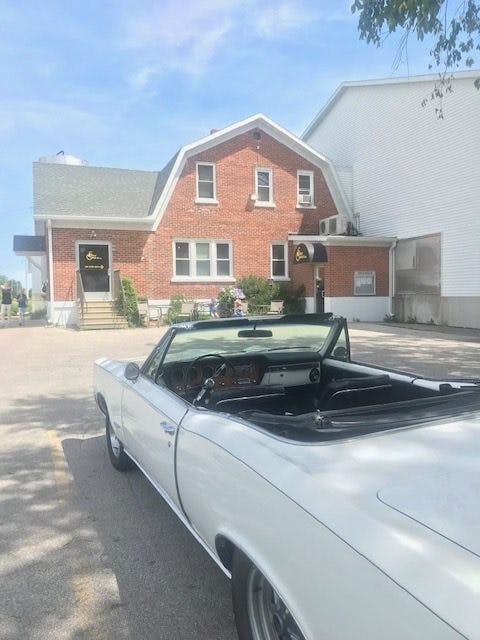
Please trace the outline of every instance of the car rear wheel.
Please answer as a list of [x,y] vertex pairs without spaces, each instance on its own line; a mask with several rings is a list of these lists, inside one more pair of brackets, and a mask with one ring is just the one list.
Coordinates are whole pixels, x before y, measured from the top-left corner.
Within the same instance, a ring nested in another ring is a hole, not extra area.
[[134,464],[130,457],[125,452],[122,444],[115,433],[111,425],[108,415],[106,416],[106,436],[107,448],[110,460],[115,469],[122,471],[126,471],[133,468]]
[[232,572],[232,591],[235,619],[240,640],[306,640],[282,599],[258,568],[240,551],[236,550],[234,554]]

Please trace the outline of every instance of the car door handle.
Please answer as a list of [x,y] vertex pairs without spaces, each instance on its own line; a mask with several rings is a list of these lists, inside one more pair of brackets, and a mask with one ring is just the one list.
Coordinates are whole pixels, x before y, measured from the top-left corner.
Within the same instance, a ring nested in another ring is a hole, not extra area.
[[165,421],[161,421],[160,424],[163,429],[165,433],[170,434],[174,434],[176,430],[176,428],[174,425],[170,424]]

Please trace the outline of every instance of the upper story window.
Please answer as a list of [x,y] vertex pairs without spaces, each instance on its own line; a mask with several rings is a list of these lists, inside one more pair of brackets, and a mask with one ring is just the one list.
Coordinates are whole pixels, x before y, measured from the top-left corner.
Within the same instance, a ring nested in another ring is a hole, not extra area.
[[273,279],[288,279],[288,247],[287,243],[281,242],[274,242],[271,246],[271,274]]
[[314,179],[313,172],[309,171],[297,171],[297,206],[302,207],[314,207]]
[[174,279],[181,280],[216,280],[220,279],[231,278],[232,264],[231,258],[232,252],[230,242],[226,241],[221,242],[208,240],[180,240],[174,242]]
[[216,202],[216,190],[215,167],[214,163],[199,163],[196,164],[197,178],[197,195],[196,202]]
[[274,206],[273,199],[272,176],[272,170],[268,168],[256,168],[255,175],[255,184],[256,206]]

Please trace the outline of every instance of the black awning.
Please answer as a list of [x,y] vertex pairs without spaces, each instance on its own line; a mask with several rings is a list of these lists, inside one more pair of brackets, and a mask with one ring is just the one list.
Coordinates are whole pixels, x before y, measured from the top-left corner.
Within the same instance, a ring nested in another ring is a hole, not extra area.
[[13,250],[18,255],[43,255],[45,252],[45,236],[33,236],[15,235],[13,238]]
[[293,258],[294,264],[301,264],[306,262],[319,263],[324,263],[328,262],[327,252],[325,246],[319,242],[305,242],[297,245],[294,250]]

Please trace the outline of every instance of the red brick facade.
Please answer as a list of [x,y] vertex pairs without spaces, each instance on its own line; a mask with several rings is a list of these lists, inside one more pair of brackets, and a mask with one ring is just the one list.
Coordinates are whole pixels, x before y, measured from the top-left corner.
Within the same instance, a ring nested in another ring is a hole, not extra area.
[[[112,268],[131,278],[139,295],[154,299],[168,299],[174,294],[181,293],[187,298],[208,298],[216,294],[226,284],[220,281],[202,282],[171,282],[174,275],[173,242],[181,240],[214,240],[231,242],[231,273],[236,280],[251,274],[271,278],[271,242],[286,242],[289,234],[318,235],[320,219],[336,214],[337,210],[320,168],[265,133],[257,141],[250,130],[197,155],[187,160],[156,232],[95,229],[95,242],[110,242],[112,246]],[[327,296],[353,296],[353,270],[375,270],[377,274],[377,295],[388,295],[388,249],[349,247],[329,247],[329,263],[323,268]],[[75,300],[76,242],[90,240],[91,229],[53,228],[54,295],[56,300]],[[196,204],[196,164],[200,162],[215,163],[217,204]],[[255,192],[255,171],[256,167],[271,168],[274,208],[256,206],[250,195]],[[305,284],[307,296],[314,296],[313,264],[292,265],[292,245],[290,241],[288,255],[288,274],[293,284]],[[314,208],[297,208],[297,170],[314,172]]]
[[349,297],[354,295],[354,271],[374,271],[376,275],[376,296],[389,296],[389,247],[354,247],[336,246],[327,248],[328,262],[324,265],[325,297]]

